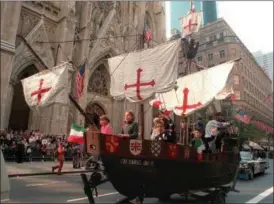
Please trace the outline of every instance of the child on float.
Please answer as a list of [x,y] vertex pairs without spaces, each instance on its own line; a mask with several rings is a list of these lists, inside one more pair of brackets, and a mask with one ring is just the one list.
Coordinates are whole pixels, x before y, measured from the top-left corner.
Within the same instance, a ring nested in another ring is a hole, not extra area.
[[206,149],[204,143],[202,139],[203,131],[199,128],[196,127],[193,132],[194,136],[194,138],[192,140],[192,146],[196,148],[197,152],[197,159],[200,160],[202,159],[202,154],[205,149]]

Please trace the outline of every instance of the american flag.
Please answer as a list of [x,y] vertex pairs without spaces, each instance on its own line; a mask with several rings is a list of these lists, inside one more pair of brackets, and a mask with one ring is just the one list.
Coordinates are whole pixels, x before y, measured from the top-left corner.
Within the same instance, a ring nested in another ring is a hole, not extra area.
[[240,110],[235,116],[235,118],[242,122],[246,124],[249,124],[250,123],[250,119],[248,115],[242,110]]
[[84,62],[80,67],[76,77],[76,95],[78,99],[82,96],[84,87],[85,72],[85,68],[86,62]]

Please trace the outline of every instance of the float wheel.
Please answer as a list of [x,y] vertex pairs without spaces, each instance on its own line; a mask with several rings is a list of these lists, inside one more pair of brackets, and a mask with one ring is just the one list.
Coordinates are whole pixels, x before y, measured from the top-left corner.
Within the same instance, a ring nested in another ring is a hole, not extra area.
[[226,202],[225,196],[226,197],[225,191],[224,193],[221,189],[220,191],[216,191],[215,195],[214,195],[212,200],[211,203],[214,204],[225,204]]

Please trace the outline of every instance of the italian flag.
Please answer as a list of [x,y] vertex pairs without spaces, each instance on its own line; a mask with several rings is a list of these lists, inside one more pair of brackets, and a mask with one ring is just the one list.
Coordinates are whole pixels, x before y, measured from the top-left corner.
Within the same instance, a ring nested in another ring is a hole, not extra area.
[[70,133],[68,139],[67,138],[68,142],[70,142],[79,144],[83,144],[84,142],[84,132],[86,131],[85,128],[76,124],[72,124],[71,127]]

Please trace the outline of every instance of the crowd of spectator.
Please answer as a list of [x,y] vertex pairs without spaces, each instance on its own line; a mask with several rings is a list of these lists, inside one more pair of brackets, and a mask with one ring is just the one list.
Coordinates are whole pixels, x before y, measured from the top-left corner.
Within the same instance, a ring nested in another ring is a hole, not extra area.
[[71,153],[72,149],[71,144],[67,143],[65,135],[47,135],[42,132],[38,130],[26,131],[19,131],[7,130],[1,132],[0,139],[1,148],[4,156],[6,159],[11,158],[15,156],[16,149],[18,144],[20,143],[24,145],[24,156],[31,158],[38,157],[43,159],[45,158],[49,158],[53,160],[55,159],[56,155],[57,148],[59,143],[62,142],[67,151],[66,152],[66,157],[71,157]]

